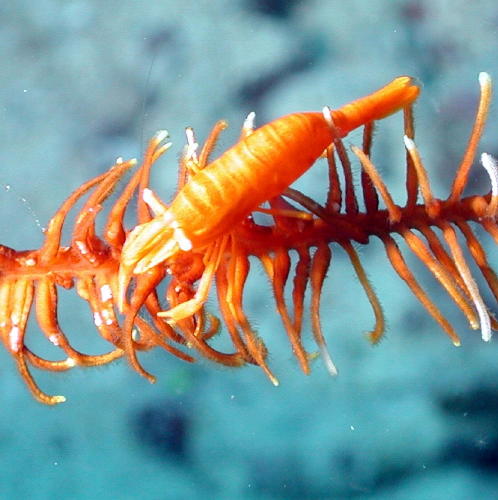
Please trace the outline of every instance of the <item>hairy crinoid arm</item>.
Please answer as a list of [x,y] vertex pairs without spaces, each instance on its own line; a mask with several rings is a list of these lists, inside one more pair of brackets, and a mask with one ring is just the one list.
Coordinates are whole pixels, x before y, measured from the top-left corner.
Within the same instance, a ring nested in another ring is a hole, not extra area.
[[[311,275],[312,301],[310,309],[316,342],[323,354],[324,338],[321,332],[319,302],[313,299],[313,283],[322,283],[330,269],[330,262],[310,272],[310,255],[314,262],[324,245],[337,243],[345,249],[370,302],[376,319],[376,326],[370,334],[371,341],[376,342],[381,338],[385,326],[382,308],[352,243],[367,244],[371,236],[375,236],[383,242],[387,256],[393,268],[457,347],[461,341],[455,329],[420,284],[407,262],[400,246],[404,243],[442,286],[467,319],[471,328],[480,330],[483,340],[487,341],[498,325],[492,314],[498,299],[498,280],[484,249],[473,232],[472,225],[481,226],[498,243],[497,209],[498,205],[498,162],[485,153],[480,160],[490,176],[491,192],[482,196],[461,197],[476,150],[490,102],[491,82],[489,76],[480,74],[481,97],[471,137],[456,175],[452,195],[446,200],[439,200],[433,194],[428,175],[414,140],[413,112],[410,106],[405,109],[406,184],[407,194],[405,204],[396,203],[371,159],[373,124],[365,125],[363,146],[350,148],[361,164],[361,192],[365,208],[360,211],[349,156],[341,140],[337,139],[327,152],[329,171],[329,189],[326,202],[323,206],[295,189],[288,188],[283,195],[302,208],[287,204],[286,209],[311,214],[312,220],[289,218],[275,214],[275,224],[266,228],[250,222],[233,234],[244,254],[256,256],[260,259],[271,281],[277,309],[303,371],[307,374],[308,368],[301,338],[302,311],[305,292]],[[472,274],[463,249],[466,245],[496,302],[485,305],[476,277]],[[294,282],[292,309],[286,302],[282,288],[291,277]],[[297,252],[297,263],[289,275],[288,253]],[[330,358],[326,350],[325,362],[333,374]],[[343,171],[341,177],[338,172],[339,165]]]
[[475,157],[478,145],[484,130],[491,102],[492,94],[492,83],[490,75],[482,71],[479,75],[479,81],[481,93],[478,109],[471,134],[464,154],[455,176],[448,200],[452,203],[458,202],[461,198],[468,181],[469,173]]
[[[372,160],[374,123],[365,124],[362,146],[350,149],[361,165],[361,189],[356,188],[350,155],[338,136],[327,149],[329,190],[324,205],[291,188],[269,202],[270,208],[257,208],[272,217],[272,224],[258,225],[251,216],[235,225],[232,231],[199,251],[203,262],[194,273],[186,274],[175,267],[178,256],[163,264],[171,275],[167,298],[167,311],[157,314],[181,329],[188,346],[195,347],[201,355],[219,363],[234,366],[249,363],[258,365],[274,384],[278,382],[268,363],[266,346],[251,325],[244,309],[243,296],[251,266],[250,257],[259,259],[270,281],[277,313],[281,318],[294,353],[303,371],[308,374],[314,354],[304,348],[306,333],[303,329],[307,289],[311,292],[309,308],[313,336],[330,374],[335,374],[337,370],[329,354],[320,318],[321,291],[332,262],[330,245],[336,243],[345,250],[372,307],[376,323],[368,336],[373,343],[378,342],[384,333],[385,321],[379,299],[355,248],[355,244],[366,245],[373,236],[381,239],[389,262],[415,296],[457,346],[461,342],[455,329],[422,286],[404,256],[406,248],[415,255],[441,285],[474,329],[480,329],[482,338],[488,341],[497,324],[490,312],[496,305],[485,306],[476,277],[472,275],[463,250],[466,246],[496,300],[498,295],[498,280],[484,249],[473,232],[472,225],[482,226],[498,243],[497,211],[498,203],[498,178],[496,161],[484,154],[482,161],[491,178],[491,193],[481,196],[462,197],[490,103],[491,83],[489,76],[480,74],[481,97],[474,127],[448,199],[440,200],[434,196],[426,169],[416,146],[411,99],[404,110],[404,142],[406,150],[406,199],[403,204],[395,201]],[[124,294],[131,280],[140,280],[133,273],[142,257],[142,240],[152,249],[153,260],[144,261],[142,272],[156,267],[169,250],[161,241],[165,225],[145,225],[132,235],[125,257],[120,260],[124,270],[120,283],[123,305],[127,303]],[[235,351],[229,355],[209,345],[213,329],[204,331],[204,306],[213,277],[218,295],[219,309]],[[187,135],[187,147],[180,164],[180,187],[205,167],[212,147],[225,123],[216,126],[198,158],[196,141],[191,130]],[[167,212],[167,207],[151,192],[144,190],[144,201],[156,216]],[[252,135],[254,116],[249,115],[241,136],[246,137]],[[187,249],[177,254],[188,260],[194,254]],[[152,281],[148,287],[149,297],[156,292]],[[291,300],[286,296],[292,279]],[[175,246],[182,240],[180,236],[173,239]],[[294,251],[298,256],[294,263],[291,255]],[[145,301],[146,292],[136,305]],[[157,297],[156,307],[162,303]]]
[[[3,252],[2,271],[0,278],[0,297],[2,305],[0,309],[0,334],[5,347],[16,361],[20,374],[36,399],[47,404],[55,404],[65,401],[64,396],[49,396],[39,389],[30,372],[28,363],[45,370],[56,371],[66,370],[77,365],[90,366],[105,364],[112,361],[124,353],[118,348],[104,355],[85,355],[74,349],[60,327],[57,318],[57,285],[72,287],[75,276],[84,281],[92,274],[92,269],[98,266],[97,260],[102,260],[107,251],[100,246],[96,252],[92,240],[92,226],[85,217],[91,211],[88,202],[75,225],[75,233],[81,238],[68,247],[61,247],[61,234],[67,215],[77,201],[87,192],[94,188],[93,202],[98,205],[106,196],[120,177],[134,162],[126,163],[118,162],[108,172],[89,181],[76,190],[63,204],[48,224],[45,236],[45,242],[39,250],[20,252]],[[40,327],[50,342],[61,349],[68,357],[63,361],[54,361],[46,360],[33,353],[25,346],[24,339],[27,327],[27,323],[34,299],[36,299],[36,314]],[[80,231],[81,225],[85,225],[86,231]],[[109,270],[115,263],[110,265],[104,264]]]
[[[333,261],[333,245],[338,245],[345,251],[372,308],[375,323],[368,335],[371,342],[376,344],[384,334],[385,320],[378,296],[357,251],[357,245],[367,245],[372,237],[380,238],[391,266],[456,346],[460,344],[458,333],[423,287],[403,254],[412,252],[446,292],[474,330],[478,329],[486,342],[498,325],[493,315],[498,297],[498,279],[483,244],[478,241],[474,226],[480,226],[498,244],[498,162],[486,153],[480,159],[490,178],[490,192],[483,195],[463,196],[490,104],[491,81],[488,75],[480,74],[481,94],[475,124],[447,199],[436,199],[416,144],[412,104],[420,88],[409,79],[398,81],[411,89],[404,111],[404,143],[406,151],[406,201],[396,202],[372,158],[374,123],[365,123],[361,147],[346,148],[335,129],[335,115],[326,110],[326,120],[334,139],[325,152],[328,168],[328,194],[323,204],[291,187],[251,210],[269,215],[270,222],[258,225],[253,214],[236,220],[206,242],[193,246],[180,226],[168,216],[169,209],[149,187],[150,168],[169,147],[164,130],[157,133],[150,142],[143,161],[120,192],[108,213],[102,238],[97,235],[96,218],[110,195],[134,161],[118,161],[105,173],[83,184],[64,202],[49,223],[43,244],[39,250],[17,251],[0,245],[0,338],[17,365],[18,371],[36,399],[49,405],[63,402],[64,396],[50,396],[39,388],[31,372],[32,367],[49,371],[65,371],[77,366],[105,365],[124,355],[138,374],[155,381],[138,359],[138,352],[159,347],[185,361],[195,361],[185,349],[195,350],[200,356],[226,366],[257,365],[274,385],[278,385],[263,337],[251,324],[244,306],[244,296],[254,260],[259,260],[268,277],[275,307],[302,372],[309,373],[316,353],[306,345],[307,336],[312,337],[330,375],[338,372],[327,347],[333,342],[321,324],[322,290]],[[58,321],[58,287],[73,288],[89,305],[96,330],[113,348],[105,354],[85,354],[74,348]],[[218,122],[199,153],[193,130],[187,128],[187,144],[180,163],[178,188],[191,187],[190,182],[202,173],[225,122]],[[26,346],[25,337],[29,316],[33,309],[42,332],[62,353],[62,359],[46,359]],[[217,292],[219,313],[233,347],[219,348],[212,338],[219,332],[221,322],[205,308],[213,286]],[[75,204],[86,195],[86,200],[76,215],[68,245],[62,243],[62,231]],[[486,304],[469,259],[481,273],[494,301]],[[254,133],[254,114],[249,115],[244,125],[241,138],[248,138]],[[125,212],[134,210],[137,222],[128,230],[124,224]],[[361,166],[361,182],[356,182],[352,164],[356,158]],[[227,219],[231,219],[230,203],[223,205]],[[392,101],[381,103],[386,112],[392,109]],[[306,330],[306,312],[310,321],[310,335]],[[374,117],[384,116],[374,109]]]
[[[490,103],[491,81],[487,74],[480,74],[479,79],[481,86],[481,97],[471,137],[456,175],[451,194],[447,200],[439,200],[434,197],[427,174],[413,139],[414,131],[411,112],[405,112],[405,143],[407,150],[407,201],[403,207],[395,203],[366,152],[353,146],[352,151],[357,156],[370,183],[362,182],[366,209],[364,214],[357,217],[356,226],[364,228],[365,233],[379,237],[385,244],[387,254],[395,270],[408,285],[427,310],[440,324],[457,346],[461,342],[453,328],[416,281],[390,234],[397,233],[401,235],[408,246],[441,284],[467,318],[472,328],[481,330],[482,340],[490,340],[492,330],[497,326],[483,300],[477,284],[466,261],[456,230],[460,230],[471,253],[496,300],[497,283],[495,274],[489,264],[483,248],[478,242],[468,222],[480,225],[494,237],[498,231],[496,223],[498,200],[497,163],[490,155],[483,155],[482,161],[491,178],[491,193],[486,196],[461,197],[484,125]],[[450,254],[445,251],[439,238],[432,228],[440,229]],[[386,208],[380,211],[375,200],[374,191],[383,201]],[[333,224],[334,213],[330,213],[328,217],[320,217],[326,225]],[[421,204],[414,203],[420,193],[422,200]],[[352,216],[347,219],[354,222],[356,217]],[[416,235],[414,231],[419,231],[422,237]],[[341,198],[335,194],[336,200]]]
[[[105,202],[123,176],[137,162],[118,159],[109,170],[85,183],[71,194],[48,223],[43,245],[37,250],[19,252],[0,246],[0,301],[0,335],[5,347],[14,358],[21,376],[37,400],[47,404],[58,404],[66,399],[62,396],[49,396],[38,387],[31,373],[30,366],[47,371],[63,371],[78,366],[96,366],[106,364],[126,355],[136,370],[153,380],[137,361],[136,351],[159,346],[185,361],[194,360],[173,344],[185,344],[184,337],[156,316],[159,309],[155,287],[164,278],[164,271],[156,277],[141,276],[137,287],[123,310],[123,320],[117,314],[118,296],[117,292],[119,259],[125,239],[124,216],[136,191],[142,192],[148,185],[149,172],[152,165],[170,145],[162,143],[165,133],[155,136],[149,145],[144,161],[127,184],[108,214],[103,240],[97,236],[95,225],[97,217]],[[104,354],[85,354],[75,349],[59,324],[58,313],[58,286],[66,288],[75,287],[80,297],[88,303],[93,317],[93,322],[101,337],[113,345],[113,350]],[[39,326],[49,341],[63,352],[66,358],[62,360],[49,360],[31,351],[24,343],[29,316],[34,307]],[[69,244],[62,245],[62,233],[68,217],[78,201],[86,195],[87,199],[76,215]],[[147,205],[139,198],[137,212],[139,222],[146,222],[150,217]],[[150,324],[138,314],[143,307],[152,314],[153,319]]]

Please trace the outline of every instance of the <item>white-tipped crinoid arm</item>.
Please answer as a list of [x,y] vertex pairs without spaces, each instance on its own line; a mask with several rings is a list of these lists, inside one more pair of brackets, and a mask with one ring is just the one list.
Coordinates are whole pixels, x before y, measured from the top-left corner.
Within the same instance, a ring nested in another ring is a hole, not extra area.
[[185,130],[187,141],[186,150],[185,148],[184,158],[186,161],[191,160],[197,163],[197,155],[196,153],[199,146],[195,139],[195,135],[193,130],[191,127],[187,127]]
[[144,188],[142,196],[143,200],[152,211],[155,217],[159,216],[163,216],[167,210],[167,206],[156,196],[152,190],[148,188]]
[[491,198],[490,202],[488,206],[487,215],[490,217],[496,217],[498,209],[498,161],[494,157],[487,153],[483,153],[481,156],[481,164],[486,170],[490,178],[491,184]]
[[481,88],[487,88],[492,84],[492,80],[490,75],[486,72],[480,72],[478,76],[478,80]]
[[162,142],[162,141],[168,137],[169,137],[169,134],[167,130],[163,129],[157,131],[154,136],[154,140],[158,143]]
[[154,136],[151,142],[154,148],[156,148],[154,152],[154,156],[156,159],[169,149],[172,145],[172,142],[168,142],[161,144],[166,139],[170,136],[167,130],[158,130]]

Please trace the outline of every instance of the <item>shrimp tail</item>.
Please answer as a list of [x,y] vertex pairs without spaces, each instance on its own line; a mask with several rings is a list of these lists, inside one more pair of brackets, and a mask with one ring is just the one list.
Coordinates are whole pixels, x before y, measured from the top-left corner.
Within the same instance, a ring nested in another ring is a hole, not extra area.
[[353,101],[337,110],[333,111],[332,115],[334,123],[340,133],[341,137],[346,136],[349,132],[366,123],[382,119],[410,105],[415,101],[419,94],[421,89],[420,84],[417,79],[409,76],[401,76],[396,78],[380,89],[369,95]]

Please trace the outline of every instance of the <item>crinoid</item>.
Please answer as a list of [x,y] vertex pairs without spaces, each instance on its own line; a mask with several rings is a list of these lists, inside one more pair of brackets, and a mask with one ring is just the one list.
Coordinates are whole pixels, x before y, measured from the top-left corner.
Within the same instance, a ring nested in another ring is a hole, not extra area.
[[[492,157],[484,153],[480,159],[491,180],[491,191],[483,196],[463,196],[490,105],[491,80],[485,73],[480,75],[481,95],[474,127],[447,199],[435,199],[414,140],[412,104],[419,90],[409,77],[399,78],[381,90],[336,112],[323,111],[333,141],[324,154],[328,163],[328,195],[323,205],[291,187],[267,201],[270,208],[256,208],[270,215],[268,224],[257,223],[252,214],[225,224],[226,232],[214,235],[210,244],[193,246],[180,227],[168,221],[178,249],[172,254],[162,247],[161,232],[152,242],[154,248],[168,256],[134,270],[124,252],[130,235],[139,235],[144,227],[159,227],[168,207],[149,188],[150,168],[168,148],[163,130],[152,138],[142,163],[109,208],[102,238],[96,235],[95,221],[104,203],[134,161],[117,161],[107,172],[87,182],[68,197],[48,224],[43,245],[37,250],[19,251],[0,245],[0,335],[6,350],[11,354],[24,381],[37,400],[50,405],[65,401],[63,396],[48,396],[38,387],[31,373],[31,368],[60,372],[74,367],[102,365],[126,355],[134,369],[153,382],[155,378],[143,368],[136,352],[159,347],[188,362],[195,359],[185,352],[196,350],[202,357],[226,366],[259,365],[274,384],[278,383],[268,364],[266,346],[251,326],[242,303],[253,261],[259,261],[269,278],[276,307],[301,368],[307,374],[313,353],[307,353],[302,342],[306,292],[310,290],[309,311],[313,336],[330,374],[338,372],[328,352],[320,320],[321,291],[332,262],[332,248],[337,244],[345,250],[373,309],[376,324],[369,335],[373,344],[381,338],[385,329],[383,311],[353,245],[366,245],[374,235],[382,241],[391,266],[456,345],[461,342],[452,325],[419,284],[397,243],[401,240],[440,283],[474,329],[480,329],[483,340],[489,340],[497,324],[484,302],[463,251],[465,245],[496,300],[498,296],[498,280],[470,224],[480,226],[498,243],[498,165]],[[381,117],[403,106],[405,119],[406,173],[407,200],[397,206],[370,158],[374,122],[365,123],[362,146],[350,148],[361,164],[361,189],[355,190],[351,165],[336,119],[344,109],[356,120],[358,103],[365,103]],[[58,287],[73,288],[90,308],[97,331],[113,347],[105,354],[85,354],[74,348],[58,323]],[[225,122],[218,122],[198,155],[193,131],[187,128],[187,146],[180,162],[179,189],[200,184],[192,181],[209,164],[208,159]],[[34,308],[38,324],[49,341],[62,350],[64,359],[50,361],[26,346],[27,321]],[[217,291],[219,312],[233,347],[230,353],[222,351],[211,340],[220,328],[220,320],[206,312],[205,299],[213,286]],[[87,199],[76,215],[69,243],[61,244],[63,226],[76,203],[86,195]],[[125,212],[135,212],[136,223],[128,232],[123,223]],[[253,133],[253,114],[244,124],[243,138]],[[364,209],[360,209],[356,190],[361,192]],[[284,291],[292,279],[291,297]],[[119,268],[128,269],[124,281]],[[378,113],[376,106],[380,102],[385,112]],[[226,218],[231,215],[223,199]],[[389,94],[397,98],[390,103]]]
[[[361,163],[361,192],[365,208],[360,211],[349,157],[331,118],[329,124],[336,138],[327,150],[329,188],[326,202],[322,205],[297,190],[289,188],[280,195],[269,200],[270,209],[258,208],[273,216],[273,223],[266,225],[257,224],[252,215],[234,223],[226,233],[218,237],[210,246],[190,249],[190,242],[178,225],[173,230],[181,232],[176,239],[162,233],[163,218],[171,228],[171,212],[151,191],[145,192],[147,202],[156,216],[153,223],[135,228],[126,261],[126,273],[138,262],[133,279],[140,280],[144,269],[164,266],[175,281],[177,260],[188,261],[196,250],[203,252],[204,269],[198,265],[197,274],[178,284],[189,289],[190,299],[180,303],[169,300],[160,314],[172,324],[181,325],[199,305],[203,305],[212,278],[214,278],[220,312],[235,349],[231,356],[213,349],[203,342],[201,352],[214,361],[224,364],[243,361],[259,365],[274,384],[279,383],[267,364],[265,344],[253,329],[244,311],[243,296],[253,257],[261,262],[270,280],[277,310],[303,372],[308,373],[310,355],[303,346],[302,333],[306,289],[311,288],[310,313],[313,334],[330,374],[337,370],[328,353],[320,322],[320,300],[322,287],[332,259],[331,244],[336,243],[345,250],[372,306],[376,320],[369,339],[375,344],[384,333],[384,317],[378,298],[370,284],[353,243],[367,245],[372,236],[379,238],[394,269],[429,313],[457,346],[460,340],[454,328],[419,284],[392,235],[397,234],[442,286],[464,315],[473,329],[480,329],[484,340],[489,340],[497,324],[485,305],[465,257],[456,231],[463,235],[464,241],[496,300],[498,296],[498,281],[481,246],[469,223],[480,225],[498,242],[496,220],[498,197],[496,161],[484,154],[481,160],[491,179],[491,192],[482,196],[462,197],[485,122],[491,99],[491,79],[483,72],[479,78],[481,94],[475,123],[461,163],[457,170],[450,194],[446,200],[435,199],[415,143],[411,101],[404,106],[406,159],[406,202],[397,206],[370,158],[374,123],[365,124],[362,148],[353,146],[351,150]],[[209,165],[207,159],[224,124],[218,124],[197,158],[195,140],[189,130],[187,152],[183,159],[185,182]],[[186,247],[183,251],[161,257],[165,243]],[[285,287],[291,277],[293,282],[291,304],[285,296]],[[252,115],[244,125],[243,134],[252,133]],[[199,342],[195,333],[187,339],[190,346]],[[291,252],[297,255],[297,265],[291,266]],[[342,169],[343,186],[339,180],[338,164]],[[148,246],[140,247],[142,240]],[[385,207],[379,206],[379,198]]]
[[[156,269],[136,280],[136,288],[121,318],[117,313],[117,275],[122,246],[125,240],[124,215],[135,192],[139,192],[136,209],[137,223],[143,223],[150,219],[149,209],[144,203],[142,193],[148,182],[150,167],[171,144],[162,144],[166,134],[161,130],[150,142],[142,164],[126,185],[109,212],[102,239],[96,235],[95,220],[103,204],[123,175],[137,162],[133,160],[124,162],[120,159],[105,173],[90,180],[73,192],[51,219],[45,232],[44,244],[37,250],[19,251],[0,245],[0,333],[4,346],[14,359],[21,376],[36,399],[42,403],[55,404],[65,401],[64,396],[48,396],[38,386],[31,375],[30,367],[51,371],[65,371],[77,366],[93,366],[106,364],[126,354],[134,360],[136,350],[145,350],[159,346],[186,361],[193,361],[192,357],[178,349],[174,344],[185,344],[179,327],[176,331],[157,316],[160,307],[156,292],[149,285],[160,282],[165,277],[165,270]],[[92,313],[94,323],[100,335],[114,347],[109,353],[96,355],[84,354],[73,348],[58,322],[58,287],[69,289],[75,287],[79,296],[87,302]],[[36,354],[26,345],[25,338],[28,320],[34,306],[37,321],[42,331],[51,343],[61,349],[66,357],[61,360],[48,360]],[[71,239],[68,245],[61,245],[62,230],[69,214],[79,199],[90,193],[75,219]],[[206,325],[206,315],[201,310],[193,319],[183,324],[184,330]],[[171,289],[169,298],[172,302],[182,300],[185,291]],[[216,331],[217,323],[213,317],[212,327],[203,333],[207,337]],[[147,320],[137,314],[140,307],[147,311]],[[136,332],[133,338],[122,333],[127,330]],[[142,288],[143,282],[147,289],[144,297]]]

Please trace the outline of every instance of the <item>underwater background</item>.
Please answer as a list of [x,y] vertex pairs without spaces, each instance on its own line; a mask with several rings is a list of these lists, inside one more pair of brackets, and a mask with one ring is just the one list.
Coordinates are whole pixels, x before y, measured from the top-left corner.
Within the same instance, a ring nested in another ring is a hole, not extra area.
[[[323,328],[340,375],[332,379],[318,359],[310,376],[301,374],[275,309],[268,281],[256,262],[246,292],[246,312],[269,348],[271,365],[281,384],[275,389],[257,368],[226,369],[201,359],[191,366],[159,350],[139,355],[144,366],[159,378],[153,386],[133,372],[124,359],[104,368],[76,369],[68,373],[34,373],[43,391],[67,396],[67,402],[52,409],[35,402],[17,374],[11,357],[2,349],[0,363],[0,498],[11,499],[233,499],[439,499],[498,498],[498,348],[496,340],[484,344],[428,273],[421,270],[420,280],[462,336],[462,347],[455,348],[391,268],[378,240],[357,249],[384,306],[388,326],[386,338],[373,348],[363,334],[373,325],[372,313],[346,256],[338,248],[326,282],[322,306]],[[220,153],[236,141],[245,116],[255,110],[257,125],[291,112],[320,109],[326,104],[334,108],[374,90],[401,74],[414,75],[424,84],[416,109],[417,143],[437,195],[446,196],[471,129],[478,98],[478,73],[485,70],[498,80],[498,4],[492,0],[360,1],[278,0],[120,0],[21,0],[0,3],[0,75],[1,243],[19,249],[39,247],[43,239],[42,229],[64,198],[81,183],[108,168],[117,157],[140,157],[147,139],[158,129],[168,128],[174,145],[155,168],[152,187],[168,202],[175,191],[177,161],[184,142],[184,127],[192,125],[201,143],[216,120],[226,118],[230,125],[216,148]],[[403,201],[404,167],[402,116],[394,116],[378,124],[373,157],[396,201]],[[61,293],[60,322],[74,344],[86,352],[103,352],[106,347],[93,326],[90,311],[73,290]],[[296,184],[304,193],[323,201],[327,170],[320,161]],[[498,155],[498,106],[494,103],[479,151]],[[485,193],[489,182],[475,162],[469,192]],[[47,343],[32,317],[26,343],[40,350]],[[349,135],[345,144],[361,142],[361,130]],[[496,247],[490,245],[489,258],[498,266]],[[209,310],[217,312],[216,299],[210,299]]]

